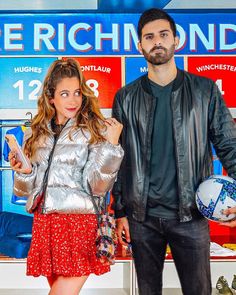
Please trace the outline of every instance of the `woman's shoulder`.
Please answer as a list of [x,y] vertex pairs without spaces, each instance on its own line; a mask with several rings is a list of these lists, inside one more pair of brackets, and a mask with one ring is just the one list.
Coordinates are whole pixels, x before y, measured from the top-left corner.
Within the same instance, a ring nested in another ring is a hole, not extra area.
[[32,130],[30,127],[28,128],[24,131],[24,140],[25,140],[29,139],[32,135]]

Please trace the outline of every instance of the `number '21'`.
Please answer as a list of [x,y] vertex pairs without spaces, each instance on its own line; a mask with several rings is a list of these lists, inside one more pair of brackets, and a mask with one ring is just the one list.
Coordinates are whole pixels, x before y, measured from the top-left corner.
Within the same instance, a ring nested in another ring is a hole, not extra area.
[[[37,80],[31,80],[28,84],[29,87],[34,87],[34,89],[29,93],[28,98],[30,100],[37,100],[38,96],[38,94],[40,90],[42,84],[41,81]],[[24,98],[24,81],[22,80],[18,80],[13,86],[14,88],[18,88],[19,98],[19,100],[23,100]]]

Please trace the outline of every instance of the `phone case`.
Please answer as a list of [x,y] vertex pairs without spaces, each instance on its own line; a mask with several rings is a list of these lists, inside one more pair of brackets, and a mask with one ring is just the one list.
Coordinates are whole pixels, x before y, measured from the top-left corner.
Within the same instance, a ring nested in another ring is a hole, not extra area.
[[24,169],[31,168],[31,164],[29,160],[24,153],[22,149],[16,139],[14,135],[12,134],[9,134],[5,135],[6,142],[8,143],[10,150],[16,152],[16,161],[22,163],[21,169]]

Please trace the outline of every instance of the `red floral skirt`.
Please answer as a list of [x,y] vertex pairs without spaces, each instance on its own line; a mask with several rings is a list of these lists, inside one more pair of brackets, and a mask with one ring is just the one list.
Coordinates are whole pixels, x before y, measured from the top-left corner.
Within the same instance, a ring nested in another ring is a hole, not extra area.
[[110,266],[99,261],[99,260],[96,256],[96,248],[95,244],[97,225],[97,220],[95,214],[41,214],[37,211],[34,215],[32,238],[31,244],[27,259],[27,275],[38,276],[42,275],[48,277],[55,275],[60,275],[70,277],[74,277],[87,276],[92,273],[100,275],[110,271]]

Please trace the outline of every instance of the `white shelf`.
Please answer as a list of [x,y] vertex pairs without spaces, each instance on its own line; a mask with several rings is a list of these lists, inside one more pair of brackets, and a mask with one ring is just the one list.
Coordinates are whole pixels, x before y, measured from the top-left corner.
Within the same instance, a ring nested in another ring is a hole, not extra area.
[[[91,275],[86,282],[82,291],[81,290],[81,295],[138,295],[134,265],[132,260],[121,260],[117,260],[115,265],[111,267],[111,272],[105,274],[100,276]],[[48,285],[45,277],[36,278],[25,276],[26,260],[14,260],[16,259],[4,260],[0,260],[0,295],[48,295]],[[212,286],[215,287],[217,279],[222,275],[226,278],[229,284],[231,284],[236,267],[236,259],[211,259]],[[166,260],[164,265],[163,282],[163,295],[182,295],[179,281],[173,260]],[[215,294],[215,289],[214,290],[212,294]]]
[[[48,295],[48,290],[32,289],[20,289],[22,290],[16,289],[0,289],[0,295]],[[124,290],[120,289],[108,289],[92,290],[88,290],[90,289],[81,291],[81,295],[127,295],[127,294]],[[181,289],[177,288],[164,288],[163,293],[163,295],[182,295]],[[213,289],[212,294],[213,295],[217,294],[216,293],[216,289]]]
[[[49,290],[43,289],[0,289],[0,295],[44,295],[48,295]],[[85,289],[81,291],[80,295],[125,295],[129,294],[122,289],[116,288],[118,289],[103,289],[97,290],[99,289],[93,290]]]
[[33,295],[31,294],[38,295],[48,295],[49,290],[43,289],[39,290],[41,289],[0,289],[0,295]]
[[[48,295],[48,284],[46,278],[41,276],[42,277],[35,278],[30,276],[26,276],[26,260],[22,259],[0,259],[0,295]],[[101,276],[90,275],[83,288],[80,295],[133,295],[133,260],[120,260],[116,260],[116,264],[111,267],[111,271]]]

